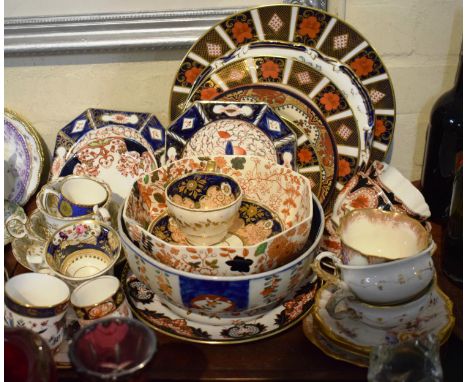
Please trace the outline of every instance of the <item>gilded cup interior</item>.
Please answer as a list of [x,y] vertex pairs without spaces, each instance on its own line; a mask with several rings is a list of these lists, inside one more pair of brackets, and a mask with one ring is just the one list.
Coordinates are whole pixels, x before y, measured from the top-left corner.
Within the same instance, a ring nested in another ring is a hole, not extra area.
[[113,266],[120,254],[121,244],[119,236],[110,226],[94,220],[83,220],[65,226],[56,231],[50,238],[46,246],[46,261],[51,269],[65,278],[72,279],[83,279],[95,275],[104,273]]
[[377,209],[358,209],[350,212],[342,218],[338,230],[343,245],[348,247],[364,256],[382,258],[388,260],[394,260],[409,257],[419,253],[428,247],[431,241],[430,233],[416,220],[404,214],[384,211]]
[[166,196],[168,200],[179,207],[197,210],[214,210],[220,208],[227,207],[235,203],[242,195],[242,190],[239,184],[233,178],[221,174],[205,172],[195,172],[173,180],[166,188]]

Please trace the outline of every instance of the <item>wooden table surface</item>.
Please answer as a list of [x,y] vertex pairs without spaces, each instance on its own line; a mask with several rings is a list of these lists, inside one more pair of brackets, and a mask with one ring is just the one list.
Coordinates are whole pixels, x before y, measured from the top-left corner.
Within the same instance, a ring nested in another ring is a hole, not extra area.
[[[193,380],[220,381],[264,381],[268,380],[279,381],[366,381],[367,369],[332,359],[320,351],[303,335],[301,322],[276,336],[251,343],[232,345],[209,345],[190,343],[157,333],[158,346],[156,355],[144,371],[148,381],[170,381]],[[455,285],[442,273],[438,272],[439,285],[454,303],[455,326],[449,341],[441,347],[441,359],[446,381],[462,381],[462,289]],[[29,271],[15,261],[11,251],[11,244],[5,247],[4,265],[10,276]],[[433,237],[438,246],[434,259],[438,270],[440,269],[442,225],[433,224]],[[59,370],[60,381],[78,381],[79,379],[72,369]],[[35,202],[31,201],[25,208],[28,215],[35,209]]]

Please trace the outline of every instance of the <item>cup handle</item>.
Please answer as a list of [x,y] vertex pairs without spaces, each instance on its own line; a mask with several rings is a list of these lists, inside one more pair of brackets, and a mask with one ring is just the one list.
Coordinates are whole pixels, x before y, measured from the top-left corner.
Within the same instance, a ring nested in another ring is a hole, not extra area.
[[103,207],[98,207],[96,204],[93,209],[95,219],[98,220],[105,222],[110,222],[111,218],[111,216],[107,208]]
[[[27,220],[27,216],[21,215],[11,215],[5,222],[5,227],[8,233],[12,236],[16,238],[22,238],[26,236],[27,231],[26,226]],[[18,232],[9,225],[13,222],[17,222],[21,228],[21,232]]]
[[52,194],[53,195],[57,198],[57,203],[60,199],[60,193],[50,188],[44,187],[46,188],[43,188],[41,195],[42,198],[41,203],[44,209],[49,212],[49,202],[48,204],[49,198]]
[[344,300],[348,300],[348,299],[352,300],[357,298],[348,290],[340,287],[331,297],[328,301],[325,307],[329,315],[334,319],[341,320],[348,317],[351,318],[357,318],[357,312],[348,306],[346,310],[336,311],[338,304]]
[[[339,268],[337,266],[342,264],[342,261],[332,252],[327,251],[321,253],[317,256],[312,264],[312,268],[315,273],[323,280],[329,282],[340,283]],[[323,268],[321,262],[325,258],[331,259],[335,266],[335,273],[331,274]]]

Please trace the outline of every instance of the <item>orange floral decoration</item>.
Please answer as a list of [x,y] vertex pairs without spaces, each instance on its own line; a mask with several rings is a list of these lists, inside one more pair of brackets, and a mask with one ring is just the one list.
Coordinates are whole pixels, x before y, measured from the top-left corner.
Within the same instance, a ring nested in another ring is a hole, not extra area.
[[186,71],[185,73],[185,77],[186,81],[190,84],[193,84],[201,72],[202,71],[201,68],[196,67],[192,67],[192,68]]
[[309,149],[305,148],[301,148],[297,154],[297,156],[299,160],[302,164],[311,162],[313,157],[312,153]]
[[311,38],[315,38],[319,32],[321,26],[319,22],[315,16],[309,16],[311,17],[304,18],[300,24],[300,28],[298,32],[299,35],[303,36],[307,35]]
[[370,59],[364,56],[365,57],[362,57],[358,58],[351,63],[351,67],[359,77],[365,76],[372,72],[374,63],[373,60]]
[[340,98],[337,94],[329,92],[327,93],[326,93],[321,97],[320,102],[324,106],[327,111],[336,110],[339,106],[340,102]]
[[379,119],[377,119],[375,125],[374,132],[374,136],[376,137],[380,137],[386,130],[386,128],[383,120]]
[[270,78],[277,79],[279,76],[280,69],[278,64],[270,60],[264,62],[261,66],[262,75],[266,80],[266,78]]
[[233,34],[238,43],[243,43],[246,39],[250,39],[253,37],[252,32],[250,26],[246,23],[237,21],[234,25],[232,31]]
[[339,177],[343,177],[349,175],[351,172],[351,168],[349,162],[344,159],[340,159],[339,162],[338,166],[339,168],[338,175]]
[[367,196],[363,195],[359,195],[353,200],[352,200],[350,204],[353,208],[358,209],[367,208],[371,207],[371,203],[369,203],[369,199]]
[[217,89],[215,88],[206,88],[201,91],[201,99],[204,100],[210,100],[217,96],[219,93]]

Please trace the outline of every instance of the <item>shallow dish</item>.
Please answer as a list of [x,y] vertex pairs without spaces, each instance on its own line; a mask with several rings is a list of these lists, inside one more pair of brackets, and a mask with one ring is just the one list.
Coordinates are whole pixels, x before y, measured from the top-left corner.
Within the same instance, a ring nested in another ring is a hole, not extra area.
[[289,263],[273,270],[263,273],[240,276],[221,276],[215,277],[177,270],[166,265],[149,256],[132,242],[125,229],[122,219],[123,206],[119,215],[119,232],[130,267],[139,280],[149,286],[162,302],[167,302],[179,308],[210,317],[227,318],[253,317],[269,311],[280,304],[288,294],[297,289],[311,274],[310,265],[316,252],[323,233],[324,219],[323,209],[315,196],[313,196],[313,213],[312,226],[307,243],[303,252]]
[[208,102],[196,102],[168,127],[167,134],[167,143],[166,162],[193,156],[234,154],[239,155],[253,155],[260,156],[291,168],[296,169],[296,135],[284,121],[265,103],[215,102]]
[[[296,257],[304,246],[310,231],[313,208],[312,195],[307,179],[292,170],[259,157],[251,156],[220,156],[218,157],[188,158],[171,163],[139,179],[135,184],[125,204],[123,217],[131,238],[143,251],[158,260],[176,269],[215,276],[230,275],[238,275],[267,271],[287,263]],[[233,247],[188,246],[172,245],[151,234],[147,227],[156,219],[166,213],[165,188],[169,181],[184,174],[205,169],[209,162],[214,160],[220,173],[233,177],[240,185],[246,198],[276,212],[284,227],[283,231],[254,245]]]

